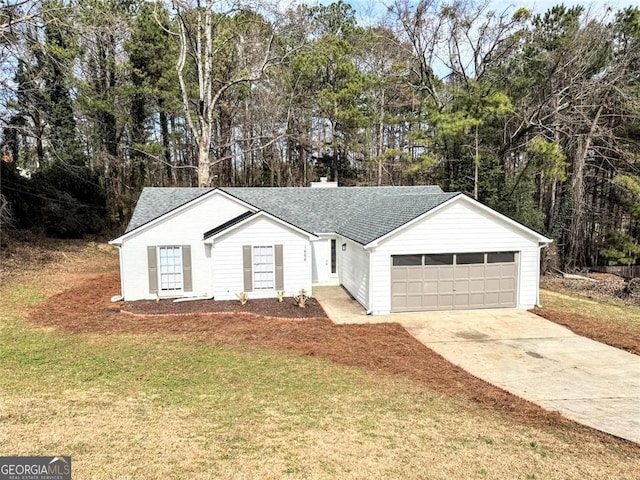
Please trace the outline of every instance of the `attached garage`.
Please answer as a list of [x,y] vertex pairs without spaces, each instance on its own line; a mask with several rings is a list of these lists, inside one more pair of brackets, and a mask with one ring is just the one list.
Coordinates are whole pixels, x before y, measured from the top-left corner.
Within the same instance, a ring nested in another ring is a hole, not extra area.
[[369,308],[372,314],[387,314],[393,312],[406,312],[495,308],[529,309],[538,303],[539,286],[540,250],[552,240],[465,196],[459,195],[437,206],[392,232],[365,246],[371,252],[370,265],[371,292]]
[[518,252],[486,252],[431,254],[392,255],[391,270],[391,312],[401,312],[433,310],[515,307],[517,303]]

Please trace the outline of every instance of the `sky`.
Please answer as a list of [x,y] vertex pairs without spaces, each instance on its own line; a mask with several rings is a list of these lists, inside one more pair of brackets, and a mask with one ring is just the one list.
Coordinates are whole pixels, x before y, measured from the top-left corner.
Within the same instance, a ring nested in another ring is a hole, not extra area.
[[[640,7],[640,0],[605,0],[597,1],[561,0],[533,0],[529,1],[517,0],[508,1],[500,0],[494,0],[491,5],[494,10],[501,11],[510,8],[514,10],[519,7],[523,7],[531,9],[535,13],[543,13],[555,5],[563,3],[566,6],[583,5],[589,9],[597,11],[604,10],[609,6],[616,10],[630,6],[635,6]],[[386,5],[392,4],[394,0],[343,0],[352,6],[356,12],[360,23],[365,25],[369,23],[375,23],[375,19],[379,18],[385,14],[387,9]],[[303,3],[311,5],[321,4],[326,5],[331,3],[335,0],[294,0],[290,3]]]

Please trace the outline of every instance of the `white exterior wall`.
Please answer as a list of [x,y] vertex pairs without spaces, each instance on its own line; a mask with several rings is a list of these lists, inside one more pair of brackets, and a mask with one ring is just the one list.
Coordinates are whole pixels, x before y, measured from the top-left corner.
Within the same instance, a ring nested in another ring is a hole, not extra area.
[[[348,239],[340,237],[337,242],[337,246],[340,253],[340,261],[338,270],[340,278],[340,282],[363,307],[369,309],[369,252],[364,250],[363,246]],[[342,244],[346,244],[346,250],[342,252]]]
[[[214,194],[209,197],[195,202],[177,215],[168,215],[163,220],[148,228],[142,227],[121,243],[121,274],[122,294],[126,300],[156,299],[156,295],[149,293],[147,246],[191,245],[191,253],[193,292],[185,292],[183,296],[212,296],[213,290],[210,263],[205,246],[202,241],[205,232],[247,211],[247,208],[239,203],[220,194]],[[168,292],[165,296],[159,291],[160,296],[174,297],[183,295],[175,292]]]
[[[240,227],[230,230],[228,234],[224,234],[214,240],[210,262],[213,279],[213,292],[216,300],[230,300],[237,299],[236,294],[244,291],[243,263],[243,245],[262,246],[283,244],[283,268],[284,290],[286,296],[297,295],[303,287],[310,296],[313,289],[311,285],[312,275],[312,257],[311,244],[308,237],[268,218],[260,217],[246,223]],[[249,298],[267,298],[276,297],[276,289],[271,290],[254,290],[248,293]]]
[[371,271],[372,291],[371,309],[373,314],[390,314],[391,268],[391,255],[404,254],[481,252],[494,251],[519,251],[518,292],[517,307],[524,309],[533,307],[537,301],[539,250],[537,239],[462,199],[447,206],[385,239],[373,251]]

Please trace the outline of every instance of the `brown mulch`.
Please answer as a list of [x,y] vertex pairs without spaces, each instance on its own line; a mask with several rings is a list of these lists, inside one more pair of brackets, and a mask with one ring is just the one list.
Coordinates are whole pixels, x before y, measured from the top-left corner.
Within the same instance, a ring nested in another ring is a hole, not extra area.
[[360,367],[377,374],[401,375],[416,381],[438,393],[471,401],[486,408],[507,413],[521,423],[536,426],[549,426],[566,430],[585,432],[604,442],[615,442],[635,451],[639,447],[571,422],[555,412],[548,412],[532,403],[508,393],[481,380],[449,362],[416,340],[400,325],[391,323],[355,325],[335,325],[326,316],[304,319],[281,318],[242,313],[187,313],[155,316],[120,312],[126,304],[109,302],[109,292],[120,291],[118,274],[94,274],[70,289],[32,308],[29,317],[31,322],[40,326],[54,327],[62,331],[72,333],[94,333],[173,334],[189,336],[199,341],[232,344],[248,344],[273,348],[285,352],[322,358],[344,365]]
[[531,311],[535,314],[545,318],[568,328],[575,333],[601,342],[614,347],[622,349],[640,356],[640,334],[637,330],[618,325],[613,326],[604,322],[592,319],[576,313],[567,312],[544,308],[535,307]]
[[174,302],[170,300],[125,302],[121,311],[144,315],[163,315],[213,313],[226,313],[239,314],[246,313],[263,316],[274,316],[288,318],[309,318],[326,317],[326,314],[318,302],[312,298],[308,299],[304,308],[299,307],[291,297],[285,297],[281,303],[275,298],[263,299],[249,299],[245,305],[241,305],[238,300],[232,301],[197,300],[182,302]]

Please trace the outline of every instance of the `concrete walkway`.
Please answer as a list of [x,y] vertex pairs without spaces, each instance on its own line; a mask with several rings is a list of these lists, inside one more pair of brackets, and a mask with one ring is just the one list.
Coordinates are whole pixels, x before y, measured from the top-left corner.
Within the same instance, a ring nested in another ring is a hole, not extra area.
[[314,294],[332,320],[337,323],[366,323],[397,322],[404,326],[413,336],[448,360],[480,378],[552,411],[558,411],[566,417],[579,423],[640,444],[640,357],[577,335],[564,327],[522,310],[508,309],[408,313],[379,316],[365,316],[363,308],[340,287],[314,287]]

